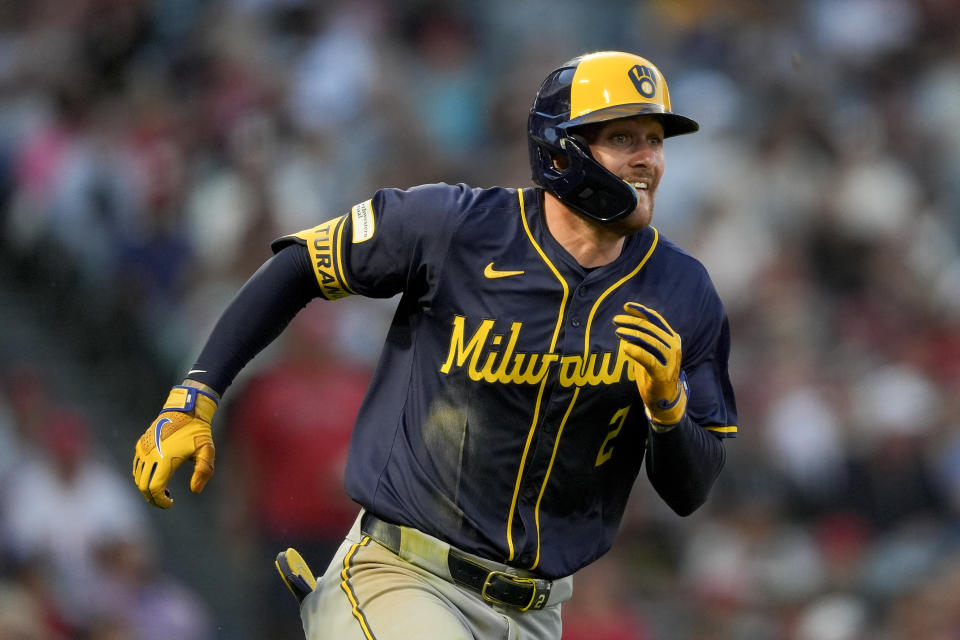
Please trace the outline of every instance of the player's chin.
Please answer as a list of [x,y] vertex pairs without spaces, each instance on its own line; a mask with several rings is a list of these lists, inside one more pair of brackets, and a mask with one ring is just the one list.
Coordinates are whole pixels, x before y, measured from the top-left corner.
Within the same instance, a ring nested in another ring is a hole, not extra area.
[[652,201],[647,202],[641,201],[631,214],[612,223],[621,233],[626,234],[634,233],[647,227],[651,224],[653,217],[653,205]]

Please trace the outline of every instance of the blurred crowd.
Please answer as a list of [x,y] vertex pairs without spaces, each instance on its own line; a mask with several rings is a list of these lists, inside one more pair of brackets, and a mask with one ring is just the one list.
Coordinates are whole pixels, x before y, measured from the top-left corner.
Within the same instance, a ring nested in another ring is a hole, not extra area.
[[[786,3],[745,0],[491,0],[486,2],[245,0],[36,0],[0,3],[0,319],[0,378],[0,637],[18,640],[281,637],[279,617],[297,625],[295,606],[272,572],[270,549],[286,541],[310,547],[316,566],[353,517],[337,485],[350,421],[392,310],[391,301],[316,303],[234,384],[219,416],[218,473],[204,497],[182,496],[170,514],[149,513],[127,476],[127,454],[237,288],[269,256],[269,240],[340,214],[378,189],[439,181],[511,186],[530,184],[524,121],[538,83],[551,69],[572,56],[595,49],[628,49],[653,60],[667,76],[675,109],[702,123],[698,134],[670,140],[654,224],[706,263],[728,308],[733,335],[732,374],[740,411],[740,438],[726,443],[728,463],[707,506],[686,520],[670,515],[641,480],[615,551],[583,574],[565,615],[567,640],[694,639],[879,640],[960,638],[960,56],[960,5],[952,0],[808,0]],[[206,563],[240,579],[199,583],[187,568],[191,550],[165,541],[160,519],[213,530]],[[7,330],[13,307],[26,311],[30,330],[60,350],[38,358]],[[210,510],[200,521],[176,520],[191,500]],[[110,388],[109,417],[95,393]],[[62,380],[67,361],[82,374]],[[230,626],[242,608],[250,625]]]

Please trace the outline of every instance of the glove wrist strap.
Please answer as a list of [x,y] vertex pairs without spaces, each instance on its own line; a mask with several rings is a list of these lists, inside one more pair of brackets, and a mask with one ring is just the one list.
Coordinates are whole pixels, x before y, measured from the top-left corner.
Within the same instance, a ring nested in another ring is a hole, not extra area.
[[181,384],[181,386],[190,387],[200,390],[210,396],[212,396],[215,402],[219,403],[221,396],[214,388],[206,384],[186,377]]
[[209,423],[212,419],[218,405],[218,399],[212,394],[192,386],[173,386],[161,412],[174,411],[191,414]]

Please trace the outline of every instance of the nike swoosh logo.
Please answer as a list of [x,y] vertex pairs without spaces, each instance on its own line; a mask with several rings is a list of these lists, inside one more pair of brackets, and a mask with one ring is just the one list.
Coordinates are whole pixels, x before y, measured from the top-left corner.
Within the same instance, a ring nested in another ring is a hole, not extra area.
[[208,370],[200,369],[191,369],[191,370],[187,372],[188,377],[190,374],[199,373],[206,373],[207,371]]
[[483,273],[486,278],[492,279],[515,276],[524,274],[524,270],[497,270],[493,268],[494,263],[490,262],[485,268]]
[[659,400],[656,404],[658,408],[663,409],[670,409],[677,405],[683,395],[683,391],[678,391],[676,398],[671,401],[664,399]]
[[157,424],[155,430],[155,444],[160,458],[164,457],[162,452],[161,445],[161,432],[164,426],[172,422],[169,418],[162,418]]
[[663,409],[670,409],[676,406],[685,393],[689,395],[689,386],[686,377],[685,372],[681,372],[679,383],[680,383],[677,395],[673,401],[669,401],[665,399],[661,399],[657,403],[658,408]]

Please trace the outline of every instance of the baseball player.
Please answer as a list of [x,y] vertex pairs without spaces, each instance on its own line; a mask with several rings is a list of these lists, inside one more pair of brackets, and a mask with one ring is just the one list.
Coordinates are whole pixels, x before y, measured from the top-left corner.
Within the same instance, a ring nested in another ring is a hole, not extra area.
[[529,113],[528,136],[534,188],[482,188],[442,184],[378,191],[344,215],[273,242],[274,256],[250,279],[227,308],[183,383],[173,388],[160,414],[136,445],[133,476],[146,500],[164,509],[173,503],[166,484],[183,460],[195,461],[190,489],[200,491],[213,473],[214,453],[210,424],[222,394],[242,367],[282,331],[289,320],[315,296],[331,301],[350,295],[385,297],[402,294],[368,393],[355,421],[344,487],[362,510],[327,571],[315,578],[296,551],[281,553],[276,562],[291,589],[302,596],[301,615],[307,638],[383,640],[494,638],[555,639],[561,636],[560,604],[571,596],[574,573],[609,550],[642,464],[656,492],[678,514],[687,515],[702,505],[725,460],[722,439],[737,435],[736,407],[727,368],[730,337],[725,310],[703,266],[651,226],[655,196],[664,172],[664,138],[697,131],[697,122],[672,112],[666,80],[652,62],[627,52],[598,52],[577,57],[548,74]]

